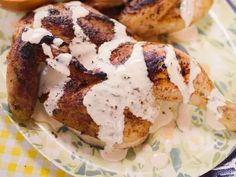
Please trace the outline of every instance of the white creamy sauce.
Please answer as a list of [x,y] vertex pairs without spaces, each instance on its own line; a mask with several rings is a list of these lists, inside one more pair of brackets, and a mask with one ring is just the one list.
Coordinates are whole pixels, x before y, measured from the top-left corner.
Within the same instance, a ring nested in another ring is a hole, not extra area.
[[190,74],[187,93],[188,93],[188,100],[189,100],[191,96],[195,91],[194,85],[194,81],[201,72],[201,69],[199,65],[196,61],[195,59],[191,58],[190,61]]
[[58,47],[62,44],[63,44],[64,41],[63,40],[59,38],[55,38],[53,41],[54,42],[52,43]]
[[181,0],[180,10],[180,14],[183,19],[185,22],[185,26],[187,27],[191,25],[194,15],[195,7],[195,0]]
[[183,97],[183,102],[188,104],[191,96],[194,92],[195,91],[194,86],[194,81],[198,75],[201,71],[200,67],[199,66],[195,60],[193,59],[190,60],[190,73],[189,82],[187,85],[184,81],[184,78],[181,73],[181,68],[177,58],[173,47],[169,45],[165,46],[166,58],[164,62],[167,68],[168,73],[171,81],[173,83],[177,86],[181,93]]
[[70,74],[70,71],[68,67],[72,59],[72,55],[67,53],[62,53],[58,55],[58,56],[53,59],[50,58],[46,59],[47,62],[49,66],[50,66],[55,70],[67,76],[71,75]]
[[222,117],[222,113],[218,111],[218,108],[225,106],[226,105],[225,101],[226,102],[225,98],[220,92],[217,88],[214,88],[211,92],[211,93],[208,98],[208,100],[207,109],[211,111],[216,115],[218,119]]
[[96,55],[97,57],[96,50],[96,45],[91,43],[92,42],[85,41],[83,42],[79,36],[78,38],[74,38],[70,44],[69,49],[70,47],[71,54],[77,58],[80,62],[82,64],[86,67],[85,68],[90,69],[88,68],[87,67],[89,65],[85,63],[90,63],[88,62],[96,60]]
[[[66,83],[70,81],[69,77],[70,73],[68,66],[72,58],[72,54],[64,53],[60,54],[54,58],[52,51],[50,46],[44,43],[43,42],[42,48],[45,55],[50,57],[46,59],[47,64],[51,67],[46,66],[44,70],[41,75],[41,78],[39,92],[39,97],[44,93],[49,93],[47,99],[44,103],[45,111],[51,116],[53,115],[53,111],[58,107],[57,103],[64,94],[64,88]],[[26,32],[25,30],[22,35],[22,40],[26,42],[30,42],[32,44],[39,44],[43,37],[48,36],[52,36],[51,32],[50,32],[44,28],[41,28],[42,24],[42,20],[46,17],[50,15],[48,11],[52,6],[51,5],[44,7],[35,10],[33,28],[28,28]],[[63,42],[63,40],[59,38],[55,38],[52,43],[56,46],[60,46]]]
[[[91,60],[95,60],[96,56],[96,45],[90,42],[89,39],[83,31],[83,29],[79,26],[77,22],[79,18],[86,17],[88,14],[89,16],[89,11],[86,9],[82,7],[80,2],[71,2],[66,4],[66,7],[70,8],[70,9],[72,13],[72,18],[75,37],[70,44],[70,46],[69,47],[72,55],[79,59],[79,60],[83,65],[86,61]],[[85,67],[87,66],[85,65],[84,65]]]
[[109,147],[116,143],[121,144],[123,141],[124,119],[124,110],[128,108],[137,116],[152,121],[155,119],[158,114],[158,106],[155,102],[152,92],[152,84],[148,77],[147,70],[143,54],[142,43],[136,44],[129,60],[124,65],[114,66],[110,63],[110,58],[112,51],[119,47],[122,43],[134,41],[134,40],[126,35],[126,27],[114,20],[114,37],[112,40],[101,45],[98,50],[98,55],[96,49],[96,45],[90,42],[89,38],[84,33],[82,28],[77,23],[78,18],[84,17],[88,15],[89,11],[80,6],[82,4],[73,2],[65,5],[71,9],[75,35],[75,36],[70,45],[71,54],[77,58],[88,70],[95,70],[99,69],[107,74],[108,80],[96,85],[85,95],[83,104],[87,107],[88,113],[96,123],[100,126],[99,137],[102,141],[106,142]]
[[55,70],[48,66],[47,65],[41,75],[39,91],[39,96],[40,96],[44,93],[49,93],[48,98],[44,103],[44,106],[47,113],[51,116],[53,115],[53,111],[59,106],[57,104],[60,98],[63,96],[64,92],[64,87],[66,83],[70,81],[70,78],[65,75],[60,73],[60,72],[55,71]]
[[44,43],[43,42],[42,47],[43,51],[45,55],[49,56],[49,58],[53,58],[53,53],[52,55],[51,47],[48,45]]
[[134,115],[153,122],[158,115],[159,111],[158,106],[152,93],[152,82],[149,80],[146,65],[144,59],[143,52],[142,43],[138,43],[134,45],[133,51],[130,57],[127,62],[122,65],[116,66],[110,65],[112,64],[105,63],[101,69],[103,71],[104,69],[107,74],[108,79],[105,81],[92,87],[88,92],[84,98],[84,104],[87,108],[88,112],[93,119],[100,127],[99,138],[111,146],[116,143],[120,144],[123,140],[124,120],[124,109],[129,108]]
[[70,71],[68,67],[72,58],[72,55],[67,53],[62,53],[57,56],[54,59],[53,57],[50,46],[47,46],[49,45],[43,43],[42,45],[44,53],[44,54],[49,56],[50,57],[46,59],[47,63],[51,68],[47,66],[44,70],[41,75],[41,80],[39,93],[40,95],[44,93],[49,93],[48,96],[47,100],[44,102],[44,106],[47,113],[51,116],[53,115],[53,111],[58,107],[57,103],[63,95],[64,93],[64,88],[66,84],[66,83],[70,81],[69,74],[70,76]]
[[69,8],[72,13],[72,20],[74,27],[74,32],[77,37],[81,37],[81,39],[86,38],[88,37],[84,34],[84,33],[82,29],[78,24],[77,22],[79,18],[86,17],[88,14],[89,16],[89,11],[86,9],[82,7],[80,2],[75,2],[71,3],[67,3],[65,6]]
[[30,42],[32,44],[39,44],[43,37],[48,36],[46,35],[51,36],[53,35],[47,30],[43,28],[37,28],[33,29],[31,28],[27,28],[25,32],[22,33],[22,41],[26,42]]
[[178,88],[182,94],[184,102],[188,102],[186,92],[186,84],[185,84],[183,76],[181,74],[181,68],[179,63],[176,57],[175,51],[174,51],[173,47],[168,45],[168,46],[165,47],[166,57],[165,61],[164,62],[167,68],[167,69],[171,82],[175,84]]
[[48,16],[50,15],[48,10],[53,7],[51,6],[53,5],[46,5],[48,6],[44,6],[35,10],[34,12],[35,12],[33,24],[33,28],[40,28],[42,25],[42,20]]

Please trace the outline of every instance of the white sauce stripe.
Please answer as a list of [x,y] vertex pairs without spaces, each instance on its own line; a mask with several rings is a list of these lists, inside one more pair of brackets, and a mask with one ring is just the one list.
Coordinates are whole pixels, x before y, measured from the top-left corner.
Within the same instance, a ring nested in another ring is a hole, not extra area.
[[96,59],[96,45],[90,42],[88,36],[86,36],[86,35],[81,27],[77,23],[79,18],[86,17],[88,14],[89,16],[89,11],[86,9],[82,7],[80,2],[74,1],[76,2],[70,2],[66,4],[66,7],[68,7],[72,13],[72,17],[73,23],[74,33],[76,37],[72,40],[69,46],[71,53],[74,57],[78,58],[82,65],[83,64],[87,69],[90,69],[86,67],[92,63],[90,62]]
[[[155,102],[154,97],[152,94],[152,84],[148,77],[146,65],[144,59],[141,43],[135,47],[131,57],[125,64],[117,68],[110,63],[110,57],[112,52],[122,44],[128,42],[136,42],[132,38],[128,37],[126,31],[126,27],[115,20],[112,20],[114,24],[114,37],[112,40],[101,45],[98,50],[98,55],[96,52],[96,46],[90,42],[88,38],[84,33],[81,27],[77,23],[77,19],[85,16],[89,14],[89,12],[81,7],[75,7],[73,2],[69,7],[72,12],[72,16],[76,38],[73,39],[70,45],[70,49],[73,56],[77,57],[78,59],[87,69],[92,70],[99,69],[108,74],[108,80],[93,87],[87,94],[83,100],[88,112],[95,122],[100,125],[99,138],[108,144],[106,146],[111,146],[116,143],[123,143],[124,117],[123,112],[127,106],[134,114],[145,119],[152,121],[158,116],[158,106]],[[134,86],[141,91],[136,93],[132,96],[131,93]],[[127,83],[135,79],[139,82],[133,83],[133,88]],[[123,81],[124,76],[130,79],[129,81]],[[135,62],[140,63],[140,69],[138,66]],[[148,87],[150,89],[142,88],[142,86]],[[131,71],[134,75],[130,75]],[[134,60],[139,59],[139,62]],[[139,80],[135,78],[141,78]],[[125,88],[126,84],[128,88]],[[127,91],[124,93],[124,89]],[[133,67],[131,67],[131,62]]]
[[166,47],[165,45],[166,58],[164,62],[167,68],[168,73],[169,75],[170,81],[176,85],[180,91],[183,97],[183,102],[188,104],[191,96],[194,92],[195,91],[194,86],[194,81],[198,75],[199,74],[201,73],[201,70],[199,66],[194,59],[190,59],[190,73],[189,82],[187,85],[184,81],[184,78],[181,73],[181,68],[177,58],[173,47],[169,45],[167,45]]
[[147,70],[146,64],[144,60],[143,51],[142,47],[143,43],[136,43],[134,46],[133,51],[130,57],[127,62],[122,65],[116,67],[109,63],[105,61],[103,63],[99,60],[96,60],[102,71],[106,72],[109,78],[105,81],[92,87],[90,91],[86,95],[84,98],[84,104],[87,108],[88,112],[95,122],[100,126],[99,137],[102,140],[107,143],[107,146],[110,147],[117,142],[119,144],[123,142],[124,118],[124,111],[127,107],[131,110],[134,115],[138,116],[153,122],[159,113],[159,106],[156,102],[152,92],[153,83],[149,80]]
[[53,44],[57,46],[58,47],[60,47],[63,43],[64,41],[63,40],[59,38],[55,38],[53,41]]
[[42,20],[51,14],[49,14],[49,9],[53,8],[52,5],[46,5],[48,6],[44,6],[35,10],[34,12],[35,12],[33,24],[33,28],[40,28],[42,25]]
[[226,102],[225,98],[220,92],[217,88],[214,88],[211,92],[210,96],[209,94],[208,100],[207,109],[213,112],[217,117],[217,119],[222,118],[222,113],[218,111],[219,110],[217,109],[226,105],[225,101]]
[[82,7],[80,2],[78,1],[79,2],[74,1],[74,2],[67,3],[65,6],[69,8],[72,13],[72,18],[74,30],[74,32],[76,36],[81,38],[82,41],[84,38],[87,39],[87,37],[84,33],[82,29],[78,24],[77,22],[79,18],[86,17],[88,14],[89,16],[89,11],[83,7]]
[[37,28],[33,29],[31,28],[27,28],[25,32],[22,33],[22,41],[26,42],[30,42],[32,44],[39,44],[40,42],[43,38],[43,37],[48,36],[52,36],[52,34],[47,30],[43,28]]
[[[50,116],[52,116],[55,109],[58,108],[57,104],[60,99],[64,93],[64,87],[69,80],[70,82],[70,78],[66,77],[70,75],[70,72],[68,66],[72,58],[71,54],[64,53],[66,54],[61,54],[54,58],[52,51],[50,46],[44,43],[43,42],[42,48],[45,55],[49,57],[46,61],[54,70],[50,69],[51,68],[46,67],[42,73],[41,78],[39,92],[40,97],[44,93],[49,93],[48,97],[44,104],[45,109]],[[50,32],[44,28],[41,28],[42,24],[42,20],[46,17],[50,15],[48,10],[53,7],[50,5],[43,7],[35,10],[35,12],[33,24],[33,28],[29,28],[22,33],[22,40],[26,42],[30,42],[32,44],[39,44],[43,37],[48,36],[52,36],[51,32]],[[63,42],[63,40],[59,38],[54,38],[53,42],[56,46],[60,46]]]
[[194,85],[194,81],[201,72],[201,69],[199,65],[196,61],[195,59],[191,58],[190,61],[190,74],[188,86],[188,97],[187,99],[189,100],[191,96],[195,91]]
[[47,100],[44,102],[44,106],[47,113],[51,116],[53,116],[53,111],[58,108],[58,102],[64,94],[64,88],[66,84],[66,83],[70,81],[70,78],[61,76],[59,75],[57,75],[57,77],[59,76],[60,78],[60,80],[54,85],[50,88],[49,89],[48,87],[49,93]]
[[46,60],[49,66],[50,66],[54,69],[62,74],[66,75],[67,76],[71,75],[70,74],[70,71],[68,67],[70,63],[70,62],[72,59],[72,55],[67,53],[61,53],[63,54],[59,54],[55,59],[51,59],[49,58]]
[[45,55],[46,55],[50,58],[53,58],[53,53],[52,55],[51,47],[48,45],[44,43],[43,42],[42,47],[43,51]]
[[183,19],[185,23],[186,28],[187,27],[191,25],[194,15],[195,7],[195,0],[181,0],[180,10],[180,14]]

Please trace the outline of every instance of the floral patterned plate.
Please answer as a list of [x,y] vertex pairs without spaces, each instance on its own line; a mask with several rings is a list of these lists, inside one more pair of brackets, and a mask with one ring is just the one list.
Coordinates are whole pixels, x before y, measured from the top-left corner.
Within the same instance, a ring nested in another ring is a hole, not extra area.
[[[41,153],[53,163],[73,176],[97,176],[132,177],[130,176],[184,177],[199,176],[213,168],[225,159],[233,150],[236,143],[235,134],[226,130],[216,121],[214,117],[208,115],[205,111],[192,106],[186,105],[176,105],[168,103],[163,103],[163,110],[167,106],[173,108],[168,114],[174,117],[174,120],[166,119],[162,122],[163,126],[157,130],[154,134],[150,135],[148,139],[143,145],[129,150],[125,159],[120,162],[110,162],[105,160],[101,157],[99,149],[91,147],[85,143],[72,131],[65,127],[60,123],[44,116],[26,124],[19,123],[11,119],[13,123],[30,143]],[[169,37],[168,41],[173,43],[177,47],[189,53],[199,61],[206,69],[220,91],[229,99],[236,102],[236,16],[227,1],[215,0],[215,4],[209,14],[197,24],[198,35],[197,38],[190,42],[181,42]],[[5,59],[6,51],[9,47],[12,34],[14,28],[13,24],[20,18],[21,14],[14,14],[0,9],[0,52],[3,53],[0,62],[0,95],[1,109],[4,109],[8,116],[11,117],[6,102],[6,90],[5,81],[6,63]],[[177,107],[178,106],[180,111],[176,113]]]

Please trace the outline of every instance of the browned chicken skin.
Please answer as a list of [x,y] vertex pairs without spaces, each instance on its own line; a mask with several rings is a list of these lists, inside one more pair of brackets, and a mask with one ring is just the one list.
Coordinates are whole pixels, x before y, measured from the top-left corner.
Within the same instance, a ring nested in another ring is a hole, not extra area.
[[[170,33],[178,31],[185,28],[185,23],[183,19],[180,15],[180,0],[153,0],[149,1],[143,0],[133,0],[126,6],[124,10],[119,17],[119,21],[127,26],[128,29],[133,33],[138,35],[142,37],[148,37],[157,35],[165,33]],[[205,15],[209,10],[213,3],[213,0],[206,0],[198,1],[200,0],[195,0],[194,3],[195,8],[193,17],[191,25],[195,23]]]
[[[109,8],[120,5],[123,3],[125,3],[123,8],[118,16],[119,21],[125,25],[126,25],[130,33],[138,35],[144,38],[149,38],[156,35],[175,32],[185,28],[185,23],[183,19],[180,14],[180,6],[181,0],[132,0],[127,2],[120,0],[87,0],[85,2],[99,9]],[[208,13],[209,10],[213,3],[213,0],[194,0],[194,7],[195,5],[194,12],[192,21],[191,25],[195,23]]]
[[[45,62],[46,57],[43,53],[41,45],[21,41],[21,35],[26,27],[31,27],[33,21],[34,13],[29,13],[20,21],[15,32],[11,49],[8,57],[7,80],[9,108],[15,118],[24,121],[30,119],[38,99],[38,91],[41,68],[41,64]],[[82,132],[82,134],[97,137],[99,128],[87,112],[86,108],[83,104],[83,99],[88,90],[94,85],[107,79],[105,73],[89,71],[80,64],[78,60],[73,59],[69,66],[71,81],[66,84],[64,94],[60,99],[58,105],[58,109],[54,110],[53,117],[66,125]],[[148,70],[148,75],[150,79],[154,84],[154,94],[156,99],[182,102],[182,95],[178,88],[170,81],[164,61],[165,59],[165,45],[153,43],[145,43],[143,47],[145,60]],[[61,4],[56,4],[49,10],[50,15],[42,20],[42,26],[52,33],[54,37],[59,37],[65,41],[58,49],[51,50],[55,56],[69,51],[68,47],[70,42],[74,37],[74,31],[71,16],[71,12]],[[82,5],[90,11],[90,15],[78,19],[77,23],[81,26],[84,32],[89,38],[91,42],[99,46],[105,42],[112,40],[114,33],[113,29],[114,23],[106,16],[87,6]],[[128,143],[133,142],[148,135],[151,122],[135,117],[128,109],[124,111],[125,117],[125,125],[123,142]],[[190,100],[191,104],[202,107],[206,107],[209,95],[214,86],[202,68],[201,72],[197,77],[194,82],[195,91]],[[125,43],[112,52],[111,63],[115,65],[124,63],[130,57],[134,43]],[[224,114],[222,121],[229,129],[236,130],[235,115],[236,109],[234,104],[229,103],[220,109]],[[190,57],[179,50],[175,49],[176,54],[181,67],[182,73],[186,83],[188,83],[190,70],[189,65]],[[40,43],[52,44],[53,37],[45,36]]]

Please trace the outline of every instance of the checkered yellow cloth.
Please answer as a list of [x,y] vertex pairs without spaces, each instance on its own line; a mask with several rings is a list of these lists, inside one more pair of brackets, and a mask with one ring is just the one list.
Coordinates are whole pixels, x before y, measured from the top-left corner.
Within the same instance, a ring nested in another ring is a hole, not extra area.
[[17,130],[11,122],[9,118],[5,116],[0,115],[0,176],[3,177],[32,177],[30,176],[37,177],[69,177],[66,173],[59,169],[50,162],[35,150],[24,138]]

